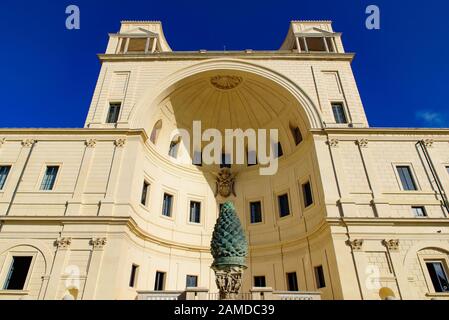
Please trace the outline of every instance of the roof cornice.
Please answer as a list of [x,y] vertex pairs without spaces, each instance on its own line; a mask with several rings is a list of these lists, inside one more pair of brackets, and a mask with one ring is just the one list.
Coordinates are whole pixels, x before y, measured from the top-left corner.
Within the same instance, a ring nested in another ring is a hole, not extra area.
[[401,135],[399,134],[410,135],[449,135],[449,128],[328,128],[324,129],[311,129],[312,134],[328,134],[343,135],[348,134],[352,135],[359,134],[394,134]]

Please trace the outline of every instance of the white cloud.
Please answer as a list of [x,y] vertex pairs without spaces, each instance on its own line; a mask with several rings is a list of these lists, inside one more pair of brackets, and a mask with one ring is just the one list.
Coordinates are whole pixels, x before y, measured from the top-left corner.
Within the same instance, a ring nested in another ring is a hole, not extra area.
[[416,112],[416,118],[428,126],[442,126],[447,125],[447,123],[445,115],[438,112],[434,112],[429,110],[422,110],[424,111],[420,111]]

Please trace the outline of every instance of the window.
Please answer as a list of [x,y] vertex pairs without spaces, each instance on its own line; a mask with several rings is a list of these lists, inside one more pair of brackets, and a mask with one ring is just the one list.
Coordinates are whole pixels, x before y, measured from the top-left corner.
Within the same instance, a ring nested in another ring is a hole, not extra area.
[[163,200],[163,204],[162,215],[167,217],[171,217],[172,215],[173,197],[172,195],[165,193],[164,196]]
[[318,289],[325,288],[326,286],[325,280],[324,271],[322,266],[317,266],[319,267],[315,267],[315,274],[317,287]]
[[279,141],[276,146],[275,144],[275,152],[276,158],[282,157],[284,154],[283,150],[282,145]]
[[348,123],[345,112],[344,107],[342,103],[332,103],[332,108],[335,120],[337,124],[344,124]]
[[190,203],[190,222],[193,223],[197,223],[199,224],[201,220],[201,204],[200,202],[192,201]]
[[290,211],[288,194],[285,194],[278,197],[279,209],[279,211],[280,217],[284,217],[290,215]]
[[134,288],[136,286],[137,282],[137,278],[139,267],[139,266],[133,264],[131,270],[130,280],[129,283],[129,287]]
[[449,166],[447,166],[446,169],[449,175]]
[[155,281],[154,291],[163,291],[165,286],[165,279],[166,273],[157,271],[159,272],[156,272],[156,276]]
[[294,140],[296,145],[299,145],[303,140],[303,138],[300,130],[299,127],[292,127],[291,129]]
[[306,37],[307,46],[309,51],[321,52],[325,52],[327,51],[326,48],[324,41],[325,41],[324,38],[318,37],[308,37],[307,39]]
[[293,273],[287,273],[287,283],[288,291],[299,291],[298,285],[297,276],[296,272],[291,272]]
[[411,168],[408,166],[397,166],[397,171],[401,181],[402,187],[404,191],[416,191],[417,187],[412,175]]
[[173,158],[177,158],[180,144],[180,139],[176,140],[175,140],[170,143],[169,152],[169,156]]
[[427,215],[426,211],[424,207],[412,207],[412,211],[415,217],[427,217]]
[[232,167],[231,162],[231,158],[229,154],[222,154],[220,166],[220,168],[230,168]]
[[449,283],[446,271],[442,263],[443,262],[427,262],[426,264],[435,292],[440,293],[445,292],[449,292]]
[[9,174],[11,167],[12,166],[0,166],[0,190],[4,190],[3,189],[6,183],[6,180]]
[[44,191],[49,191],[53,190],[58,172],[60,167],[56,166],[47,166],[43,180],[41,186],[41,190]]
[[308,182],[302,185],[302,189],[304,201],[304,207],[307,208],[313,205],[313,196],[310,182]]
[[17,256],[19,257],[14,257],[7,276],[6,281],[4,285],[4,290],[23,290],[27,279],[33,257]]
[[150,185],[147,181],[144,181],[143,186],[141,198],[141,204],[145,206],[147,206],[148,202],[148,193]]
[[106,121],[106,123],[110,124],[114,124],[118,122],[119,117],[121,108],[121,103],[110,103],[110,105],[108,115]]
[[250,205],[250,215],[251,223],[253,224],[262,222],[262,217],[261,202],[259,201],[255,202],[251,202]]
[[162,122],[160,119],[154,126],[152,132],[151,131],[150,141],[154,144],[156,144],[157,140],[159,136],[159,134],[162,128]]
[[333,38],[327,37],[324,39],[326,40],[329,51],[330,52],[336,52],[335,48],[334,47]]
[[194,165],[200,167],[202,166],[202,152],[200,151],[194,151],[193,164]]
[[147,42],[148,38],[129,38],[128,51],[126,52],[145,52],[146,50]]
[[254,279],[254,287],[266,287],[266,280],[265,276],[255,276]]
[[189,288],[194,288],[198,286],[198,276],[187,275],[186,278],[186,287]]

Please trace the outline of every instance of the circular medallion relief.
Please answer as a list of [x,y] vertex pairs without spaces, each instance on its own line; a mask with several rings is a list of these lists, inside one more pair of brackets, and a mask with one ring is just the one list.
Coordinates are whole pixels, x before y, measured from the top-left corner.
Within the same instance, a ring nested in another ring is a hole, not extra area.
[[229,90],[233,89],[237,87],[242,83],[243,79],[242,77],[229,75],[219,75],[211,78],[211,83],[215,88],[223,90]]

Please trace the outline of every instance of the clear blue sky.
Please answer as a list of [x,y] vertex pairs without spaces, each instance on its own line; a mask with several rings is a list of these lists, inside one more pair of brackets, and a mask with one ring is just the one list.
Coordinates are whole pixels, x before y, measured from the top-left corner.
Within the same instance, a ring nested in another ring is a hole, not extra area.
[[[100,68],[96,54],[105,51],[109,32],[118,32],[120,20],[129,19],[162,20],[168,42],[174,50],[223,49],[224,45],[228,50],[255,49],[278,49],[286,34],[291,19],[329,19],[334,21],[334,29],[343,33],[343,39],[346,50],[357,53],[353,68],[370,124],[376,127],[449,127],[448,93],[449,89],[449,40],[447,34],[449,23],[449,5],[446,1],[430,0],[420,2],[397,0],[378,0],[264,1],[228,0],[224,1],[112,0],[46,0],[24,1],[2,0],[0,4],[0,22],[2,29],[0,57],[1,65],[0,90],[3,108],[9,111],[0,115],[0,127],[82,127],[85,119]],[[370,31],[365,28],[365,8],[370,4],[377,4],[381,10],[381,31]],[[70,31],[65,28],[65,8],[71,4],[79,5],[81,12],[81,31]]]

